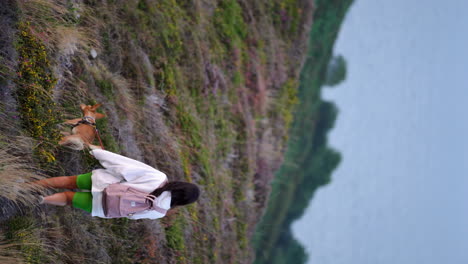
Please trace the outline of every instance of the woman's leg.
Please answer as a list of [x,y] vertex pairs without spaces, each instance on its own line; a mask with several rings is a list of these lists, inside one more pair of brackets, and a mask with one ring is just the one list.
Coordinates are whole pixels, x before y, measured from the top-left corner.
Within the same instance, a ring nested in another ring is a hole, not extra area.
[[59,206],[71,205],[75,194],[75,192],[67,191],[68,192],[63,192],[54,194],[43,198],[42,204],[47,204]]
[[91,192],[74,192],[68,191],[54,194],[43,198],[42,204],[47,204],[59,206],[71,205],[75,208],[78,208],[86,211],[90,213],[92,212],[92,200],[93,200]]
[[[92,209],[92,194],[89,192],[74,192],[68,191],[54,194],[43,198],[41,203],[44,204],[58,205],[59,206],[72,205],[76,208],[79,208],[91,213]],[[92,186],[92,173],[91,172],[87,173],[74,176],[70,176],[54,177],[34,182],[36,184],[46,187],[60,188],[75,189],[82,189],[91,190]]]
[[61,176],[59,177],[54,177],[48,178],[33,182],[35,184],[41,185],[41,186],[45,187],[60,188],[71,189],[75,189],[78,187],[77,184],[77,177],[79,176]]

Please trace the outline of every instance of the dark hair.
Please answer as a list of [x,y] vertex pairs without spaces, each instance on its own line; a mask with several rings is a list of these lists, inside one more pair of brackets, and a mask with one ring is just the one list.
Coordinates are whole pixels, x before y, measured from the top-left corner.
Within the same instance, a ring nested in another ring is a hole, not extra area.
[[195,202],[198,198],[200,194],[200,191],[197,185],[187,182],[177,181],[169,182],[162,187],[155,190],[151,194],[157,197],[164,191],[171,191],[171,202],[170,207],[172,208],[176,206],[186,205]]

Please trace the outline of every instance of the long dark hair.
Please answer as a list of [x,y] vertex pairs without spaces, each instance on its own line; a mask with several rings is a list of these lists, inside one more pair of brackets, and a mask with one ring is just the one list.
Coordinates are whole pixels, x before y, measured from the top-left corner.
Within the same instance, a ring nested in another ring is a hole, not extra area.
[[179,181],[173,181],[169,182],[162,187],[155,189],[151,194],[157,197],[164,191],[171,191],[171,203],[170,207],[172,208],[176,206],[186,205],[195,202],[198,198],[200,194],[200,191],[197,185],[191,183]]

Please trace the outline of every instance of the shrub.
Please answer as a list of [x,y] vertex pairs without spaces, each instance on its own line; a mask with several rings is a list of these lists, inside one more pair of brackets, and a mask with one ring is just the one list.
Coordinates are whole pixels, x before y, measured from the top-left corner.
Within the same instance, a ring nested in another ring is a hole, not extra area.
[[35,149],[35,153],[41,164],[49,164],[55,162],[53,146],[55,146],[60,138],[60,133],[56,126],[60,121],[61,117],[60,113],[56,110],[56,104],[53,102],[51,94],[54,86],[57,80],[53,77],[50,68],[50,63],[48,59],[45,47],[32,33],[28,23],[21,23],[19,26],[19,34],[16,47],[19,54],[17,76],[15,80],[17,87],[16,95],[18,100],[20,115],[25,129],[30,136],[39,141]]

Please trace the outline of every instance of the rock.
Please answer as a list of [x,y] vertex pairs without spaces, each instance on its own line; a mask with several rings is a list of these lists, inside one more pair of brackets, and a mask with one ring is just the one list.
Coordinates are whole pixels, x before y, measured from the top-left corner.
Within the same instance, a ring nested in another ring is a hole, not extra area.
[[0,197],[0,222],[2,222],[17,214],[19,210],[18,209],[17,205],[14,202],[3,197]]
[[97,57],[97,51],[95,49],[91,49],[90,54],[91,58],[94,59]]

